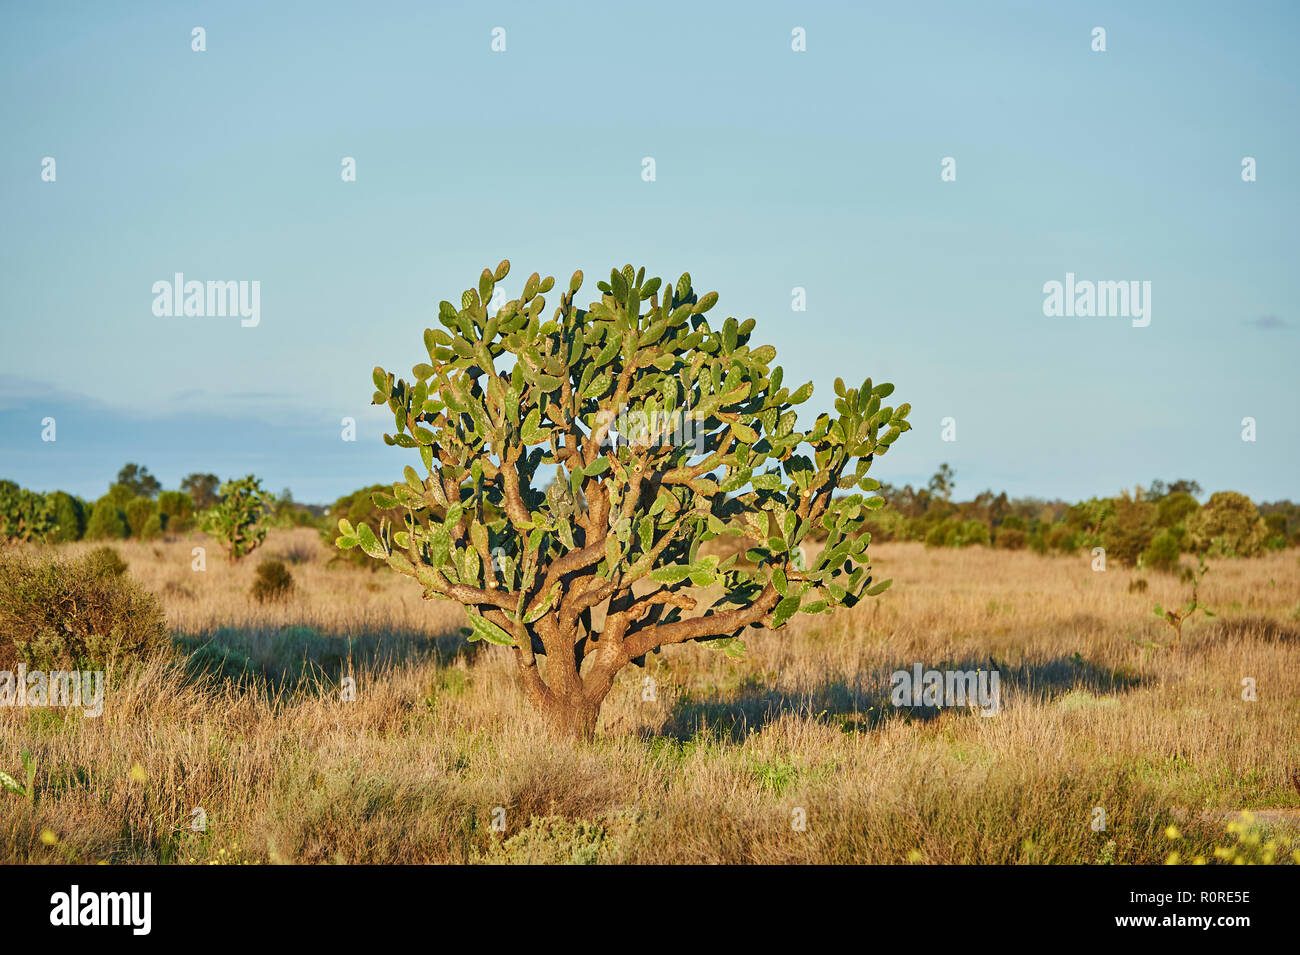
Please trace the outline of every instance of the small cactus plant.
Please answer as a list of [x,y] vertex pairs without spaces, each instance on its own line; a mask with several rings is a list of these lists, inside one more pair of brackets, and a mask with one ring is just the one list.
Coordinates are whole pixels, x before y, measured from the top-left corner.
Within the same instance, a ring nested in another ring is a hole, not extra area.
[[34,760],[30,751],[24,750],[21,755],[23,769],[24,781],[20,782],[8,773],[0,770],[0,788],[25,799],[30,803],[34,804],[36,795],[35,782],[36,769]]
[[1214,613],[1204,606],[1199,597],[1199,589],[1204,576],[1209,570],[1201,555],[1197,570],[1190,575],[1192,590],[1190,599],[1181,609],[1167,610],[1158,604],[1153,609],[1154,615],[1165,621],[1174,632],[1171,642],[1163,646],[1176,650],[1181,640],[1183,624],[1199,609],[1206,617],[1215,617]]
[[259,546],[265,539],[266,531],[263,521],[270,507],[259,480],[251,475],[242,478],[226,482],[221,486],[219,499],[203,516],[202,530],[221,544],[232,563],[246,556]]
[[58,528],[53,501],[50,497],[22,488],[12,481],[0,481],[0,544],[13,541],[42,541],[56,532]]
[[[355,548],[422,584],[427,598],[449,599],[467,607],[470,638],[510,647],[526,694],[554,733],[592,737],[600,708],[619,670],[668,645],[694,641],[736,657],[745,652],[740,637],[747,627],[782,628],[796,613],[823,614],[883,591],[890,581],[875,581],[867,557],[866,514],[884,503],[879,496],[832,496],[837,489],[872,492],[880,486],[866,472],[908,427],[909,406],[885,404],[894,386],[866,381],[856,389],[836,380],[835,416],[821,414],[807,432],[797,428],[795,407],[811,397],[813,385],[785,388],[773,346],[751,343],[755,320],[709,322],[718,293],[697,294],[689,274],[670,284],[627,266],[597,284],[599,297],[585,309],[575,305],[584,275],[575,273],[550,320],[541,315],[555,280],[532,274],[519,295],[490,314],[488,303],[511,267],[504,261],[453,304],[441,302],[438,328],[424,331],[425,352],[408,381],[375,367],[373,404],[388,405],[397,427],[384,441],[417,454],[423,470],[407,465],[404,480],[373,496],[377,506],[404,511],[401,525],[339,522],[338,547]],[[758,545],[722,560],[701,547],[719,537],[749,538]],[[817,526],[828,534],[823,551],[804,568],[796,558],[801,542]],[[595,627],[592,611],[602,607],[603,625]]]

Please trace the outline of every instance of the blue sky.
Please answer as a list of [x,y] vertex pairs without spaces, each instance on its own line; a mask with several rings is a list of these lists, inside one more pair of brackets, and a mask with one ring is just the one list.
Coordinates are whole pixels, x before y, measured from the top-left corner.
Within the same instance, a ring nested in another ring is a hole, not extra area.
[[[6,5],[0,25],[0,478],[97,497],[125,460],[143,462],[170,487],[189,471],[258,475],[302,500],[327,501],[360,485],[399,478],[408,453],[382,445],[383,417],[368,405],[374,364],[403,372],[425,358],[420,333],[485,267],[510,258],[512,295],[529,273],[596,277],[628,262],[720,292],[717,314],[758,319],[758,340],[776,344],[788,381],[815,381],[809,413],[829,409],[833,378],[893,380],[915,426],[872,471],[884,481],[923,483],[942,460],[956,468],[959,498],[986,489],[1071,499],[1178,476],[1267,500],[1300,496],[1296,400],[1300,67],[1294,54],[1300,10],[1295,4],[1093,3],[722,4],[352,3],[86,4]],[[1151,281],[1151,325],[1138,329],[1122,318],[1045,318],[1042,285],[1070,272],[1082,279]],[[178,272],[199,280],[260,280],[261,320],[155,317],[152,284]],[[358,419],[357,442],[340,440],[341,417]],[[340,181],[343,156],[356,157],[357,182]],[[957,181],[940,181],[940,161],[956,158]],[[1241,181],[1244,156],[1257,159],[1258,181]],[[791,311],[793,287],[807,289],[807,312]],[[40,441],[44,417],[56,417],[57,441]],[[194,26],[206,29],[207,52],[190,50]],[[1257,441],[1240,440],[1245,416],[1257,419]],[[791,50],[792,28],[806,29],[807,52]],[[1106,53],[1090,49],[1095,26],[1106,28]],[[45,156],[57,160],[57,181],[40,179]],[[940,422],[955,417],[957,441],[943,442]],[[506,28],[506,52],[490,50],[496,26]],[[657,180],[641,180],[644,156],[655,157]]]

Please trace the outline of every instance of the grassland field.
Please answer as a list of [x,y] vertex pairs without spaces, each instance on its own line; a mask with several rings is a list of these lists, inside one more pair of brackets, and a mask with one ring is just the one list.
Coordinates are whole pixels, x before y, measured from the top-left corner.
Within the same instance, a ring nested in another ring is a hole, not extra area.
[[[1121,863],[1294,861],[1300,832],[1300,557],[1295,548],[1254,559],[1213,561],[1200,596],[1216,617],[1193,616],[1176,650],[1152,607],[1185,601],[1189,586],[1169,574],[1091,570],[1090,558],[888,542],[871,548],[876,571],[895,582],[886,594],[830,616],[799,615],[784,632],[751,631],[743,661],[697,645],[671,647],[619,675],[593,744],[548,739],[517,686],[508,649],[464,641],[460,606],[422,599],[418,584],[384,569],[372,573],[336,559],[311,529],[273,531],[261,550],[234,566],[203,538],[116,545],[134,578],[163,601],[176,649],[111,673],[104,714],[94,719],[70,708],[0,708],[0,768],[16,775],[20,752],[30,751],[37,775],[34,800],[0,793],[0,861],[146,863]],[[918,664],[937,669],[995,668],[1001,675],[1000,712],[988,718],[966,709],[896,707],[890,702],[891,673]],[[294,593],[284,604],[259,604],[248,597],[255,566],[265,556],[284,560],[294,576]],[[208,544],[206,571],[192,570],[192,547]],[[355,683],[355,700],[344,701],[343,678]],[[1245,679],[1254,680],[1255,699],[1242,698]]]

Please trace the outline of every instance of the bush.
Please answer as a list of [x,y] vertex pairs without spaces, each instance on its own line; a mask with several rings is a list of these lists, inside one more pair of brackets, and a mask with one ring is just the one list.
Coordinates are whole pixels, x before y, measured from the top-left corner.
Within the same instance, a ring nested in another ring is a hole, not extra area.
[[1263,549],[1268,536],[1267,526],[1253,503],[1247,496],[1234,492],[1216,492],[1207,502],[1187,523],[1188,537],[1193,550],[1216,557],[1246,557],[1258,555]]
[[7,541],[44,541],[56,531],[53,503],[47,496],[20,487],[12,481],[0,481],[0,543]]
[[1113,517],[1116,503],[1114,499],[1092,498],[1072,505],[1066,511],[1065,522],[1071,530],[1077,534],[1082,533],[1087,539],[1076,537],[1076,547],[1092,543],[1092,539],[1100,534],[1102,526]]
[[119,577],[127,572],[129,565],[113,547],[101,546],[87,553],[83,559],[89,573],[98,577]]
[[96,502],[86,527],[85,538],[90,540],[123,539],[128,536],[128,526],[124,515],[110,497],[106,495]]
[[1092,536],[1081,532],[1073,532],[1066,523],[1052,524],[1046,534],[1046,544],[1048,548],[1065,553],[1073,553],[1078,550],[1083,542],[1091,542]]
[[1105,548],[1107,557],[1128,566],[1134,566],[1142,554],[1151,543],[1156,533],[1158,508],[1152,503],[1125,493],[1112,501],[1111,511],[1102,521],[1100,526],[1101,544]]
[[158,497],[158,505],[164,529],[169,533],[184,533],[191,530],[196,526],[195,503],[192,497],[184,491],[162,491]]
[[111,484],[108,491],[102,499],[109,499],[119,510],[125,510],[126,506],[137,496],[128,486],[118,483]]
[[78,541],[85,535],[88,516],[86,504],[80,499],[63,491],[56,491],[50,497],[53,505],[55,528],[53,540],[62,543]]
[[139,535],[142,540],[155,540],[161,538],[164,532],[164,526],[163,519],[160,513],[154,512],[146,522]]
[[[125,517],[131,536],[137,538],[146,538],[146,528],[159,513],[157,503],[149,498],[137,497],[128,502],[124,510]],[[158,523],[156,536],[161,536],[161,524]]]
[[1284,546],[1289,545],[1300,544],[1300,506],[1287,500],[1268,503],[1261,503],[1258,507],[1259,512],[1267,521],[1271,537],[1281,537]]
[[258,547],[266,537],[265,517],[268,512],[268,501],[259,480],[251,474],[243,478],[226,482],[220,489],[221,500],[203,515],[202,529],[225,548],[232,564]]
[[1166,527],[1157,533],[1142,556],[1142,562],[1144,566],[1167,572],[1171,572],[1177,567],[1181,553],[1178,536]]
[[1178,491],[1170,494],[1160,500],[1157,505],[1157,522],[1161,528],[1171,528],[1181,523],[1198,510],[1199,506],[1194,497],[1185,491]]
[[256,576],[249,594],[260,603],[269,602],[279,602],[289,598],[294,586],[292,575],[281,560],[268,559],[261,562],[256,569]]
[[48,555],[0,554],[0,667],[11,669],[18,661],[33,669],[104,669],[110,660],[140,655],[166,644],[169,635],[159,601],[125,574],[115,553],[106,548],[73,560]]
[[964,521],[956,517],[950,517],[930,529],[925,536],[926,546],[964,547],[978,544],[987,546],[990,542],[989,527],[981,521],[973,519]]
[[1026,546],[1027,538],[1026,532],[1022,529],[1014,527],[1008,527],[1004,525],[997,530],[995,541],[995,546],[1000,549],[1019,550]]

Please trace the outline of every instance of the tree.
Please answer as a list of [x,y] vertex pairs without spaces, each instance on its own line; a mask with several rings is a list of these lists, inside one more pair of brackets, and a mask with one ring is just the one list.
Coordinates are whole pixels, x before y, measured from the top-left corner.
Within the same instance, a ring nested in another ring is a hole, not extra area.
[[161,488],[160,482],[150,474],[147,468],[129,462],[119,471],[116,483],[127,488],[133,497],[153,498]]
[[87,523],[85,538],[89,540],[118,539],[126,538],[128,534],[128,527],[124,514],[107,495],[96,502]]
[[49,495],[53,509],[56,528],[53,539],[63,543],[79,540],[84,535],[88,516],[86,502],[64,491],[57,491]]
[[158,497],[159,510],[164,528],[168,533],[182,533],[191,529],[195,522],[194,514],[195,504],[190,495],[183,491],[162,491]]
[[945,501],[949,501],[955,487],[955,471],[946,463],[941,463],[939,469],[930,479],[928,487],[931,494]]
[[1213,557],[1250,557],[1260,554],[1268,537],[1267,526],[1253,502],[1246,495],[1231,491],[1214,493],[1203,507],[1187,520],[1187,530],[1192,548],[1199,553],[1208,553]]
[[200,511],[205,511],[217,503],[220,480],[216,475],[207,473],[194,473],[184,477],[179,488],[190,495],[194,502],[195,508]]
[[265,540],[266,530],[262,522],[269,510],[269,503],[258,479],[251,475],[221,484],[218,502],[203,514],[202,530],[221,544],[226,549],[230,562],[236,562],[258,547]]
[[1190,495],[1193,499],[1202,493],[1202,489],[1198,482],[1188,479],[1179,479],[1167,484],[1160,479],[1152,481],[1146,493],[1146,500],[1157,502],[1169,495],[1178,494]]
[[[374,403],[389,406],[397,429],[384,442],[418,452],[424,475],[408,464],[404,480],[373,496],[376,506],[403,508],[402,525],[340,522],[339,547],[356,548],[423,584],[427,598],[449,599],[466,606],[471,637],[512,648],[525,694],[553,733],[589,738],[617,672],[666,646],[693,641],[740,657],[746,627],[783,628],[796,612],[825,613],[883,591],[890,581],[874,582],[867,556],[866,514],[884,504],[880,496],[832,496],[837,489],[877,490],[867,469],[906,430],[909,405],[884,406],[893,385],[835,386],[835,417],[822,413],[808,432],[797,430],[795,407],[812,396],[812,383],[785,389],[773,346],[750,346],[755,321],[729,318],[713,328],[706,317],[719,295],[697,295],[687,274],[673,286],[628,266],[597,285],[601,297],[584,310],[573,303],[584,277],[575,273],[551,320],[540,319],[553,278],[528,277],[520,296],[489,316],[487,303],[510,267],[504,261],[462,296],[460,308],[441,302],[438,328],[423,333],[428,359],[413,366],[411,382],[374,368]],[[798,569],[799,544],[817,524],[829,531],[825,547],[805,570]],[[719,536],[748,537],[759,545],[722,560],[701,550]],[[557,478],[546,493],[539,490],[552,472]],[[604,608],[599,629],[593,611]]]
[[50,497],[21,487],[13,481],[3,480],[0,484],[0,544],[9,541],[43,541],[58,530],[54,504]]
[[1135,566],[1139,558],[1152,542],[1158,529],[1158,506],[1145,499],[1140,488],[1131,494],[1126,490],[1111,501],[1112,506],[1109,512],[1100,523],[1099,533],[1108,558],[1113,558],[1127,566]]

